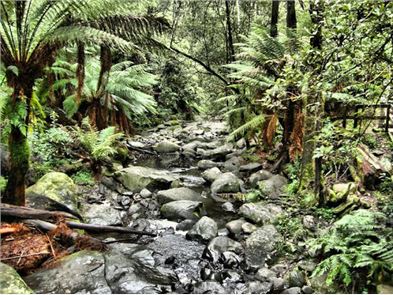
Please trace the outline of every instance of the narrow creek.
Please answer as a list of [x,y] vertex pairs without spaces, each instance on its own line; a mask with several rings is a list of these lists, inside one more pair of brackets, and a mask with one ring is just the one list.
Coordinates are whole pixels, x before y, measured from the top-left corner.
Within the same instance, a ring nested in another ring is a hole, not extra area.
[[129,226],[139,230],[158,233],[157,237],[104,234],[96,236],[107,241],[126,239],[130,240],[110,244],[107,252],[81,251],[67,257],[56,267],[38,271],[23,278],[36,293],[256,293],[279,293],[291,287],[301,288],[306,282],[291,283],[283,278],[287,267],[282,264],[273,264],[275,248],[281,237],[270,221],[283,210],[275,204],[242,202],[242,196],[260,181],[264,181],[272,197],[277,196],[286,182],[285,177],[270,174],[258,163],[249,163],[240,156],[245,147],[243,142],[232,144],[226,143],[227,127],[222,121],[199,121],[161,126],[137,136],[128,142],[130,153],[134,158],[127,167],[119,167],[115,173],[105,176],[98,188],[84,194],[87,204],[81,212],[88,221],[100,224]]

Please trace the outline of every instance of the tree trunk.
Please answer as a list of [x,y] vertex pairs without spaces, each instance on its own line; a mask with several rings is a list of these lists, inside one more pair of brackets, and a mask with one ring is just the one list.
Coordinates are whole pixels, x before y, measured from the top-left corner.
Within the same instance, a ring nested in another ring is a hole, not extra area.
[[80,105],[83,88],[84,81],[85,75],[85,47],[83,43],[82,42],[78,42],[77,47],[77,67],[76,74],[78,82],[76,96],[76,102],[78,106]]
[[[12,112],[17,113],[18,105],[25,100],[27,115],[21,127],[22,128],[12,125],[9,137],[10,168],[8,181],[5,193],[2,199],[2,202],[15,205],[24,206],[25,204],[25,178],[29,168],[29,161],[30,153],[27,138],[27,131],[30,108],[30,102],[32,95],[32,90],[33,88],[32,83],[26,82],[32,79],[19,79],[25,83],[17,82],[14,85],[14,91],[12,95]],[[21,128],[25,130],[22,132]]]
[[274,38],[275,37],[278,35],[278,31],[277,27],[279,14],[279,7],[280,1],[278,0],[272,0],[272,6],[271,21],[270,36]]
[[109,47],[101,44],[101,52],[100,57],[101,65],[99,77],[97,85],[97,89],[93,104],[93,108],[95,108],[94,112],[94,116],[90,117],[95,119],[91,120],[92,125],[96,126],[99,131],[107,127],[106,120],[103,116],[107,112],[103,111],[106,106],[101,104],[100,100],[105,94],[107,84],[109,80],[109,76],[112,64],[112,60],[111,51]]
[[229,55],[228,53],[229,58],[228,63],[233,62],[235,59],[235,52],[233,42],[232,30],[231,21],[230,8],[229,4],[229,0],[225,0],[226,14],[227,33],[228,37],[228,49]]

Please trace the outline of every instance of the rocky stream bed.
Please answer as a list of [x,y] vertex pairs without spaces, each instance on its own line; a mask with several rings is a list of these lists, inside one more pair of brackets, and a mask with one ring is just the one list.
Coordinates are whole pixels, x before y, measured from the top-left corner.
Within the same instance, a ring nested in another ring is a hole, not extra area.
[[[127,142],[131,153],[139,156],[127,167],[116,164],[116,171],[103,177],[101,183],[93,188],[84,189],[81,199],[74,198],[75,189],[65,174],[53,172],[28,189],[28,196],[34,193],[50,193],[54,190],[53,199],[62,196],[61,201],[79,212],[87,222],[104,225],[117,225],[128,226],[140,230],[158,233],[157,237],[104,234],[96,235],[107,242],[117,239],[129,239],[123,242],[109,243],[109,250],[104,252],[88,251],[84,250],[63,258],[52,268],[38,270],[22,278],[35,293],[285,293],[314,293],[307,278],[316,264],[299,257],[296,266],[277,256],[279,245],[283,243],[283,238],[273,224],[275,218],[287,212],[276,202],[288,181],[284,176],[271,174],[259,162],[247,162],[240,156],[246,147],[242,140],[234,144],[226,143],[227,126],[219,121],[200,121],[172,126],[168,123],[139,135]],[[253,203],[244,202],[245,193],[256,186],[260,187],[268,197],[265,201]],[[312,228],[316,224],[311,215],[304,218],[304,227]],[[7,273],[6,266],[2,264],[2,272]]]

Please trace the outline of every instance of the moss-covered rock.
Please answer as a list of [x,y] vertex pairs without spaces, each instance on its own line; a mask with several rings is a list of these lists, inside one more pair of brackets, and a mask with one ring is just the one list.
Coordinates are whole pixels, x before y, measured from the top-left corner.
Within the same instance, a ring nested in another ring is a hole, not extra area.
[[33,198],[34,195],[44,195],[53,200],[66,205],[75,211],[78,207],[77,187],[71,178],[65,174],[60,172],[51,172],[46,174],[41,178],[39,179],[37,183],[29,187],[26,191],[27,200],[29,203],[29,198]]
[[356,184],[352,182],[348,182],[350,183],[338,183],[333,185],[332,189],[329,190],[328,198],[327,201],[331,203],[337,203],[342,202],[346,200],[349,194],[353,194],[356,192],[357,188]]
[[0,294],[32,294],[33,292],[26,284],[16,271],[16,270],[12,268],[12,267],[0,262],[0,274],[1,272],[0,281]]

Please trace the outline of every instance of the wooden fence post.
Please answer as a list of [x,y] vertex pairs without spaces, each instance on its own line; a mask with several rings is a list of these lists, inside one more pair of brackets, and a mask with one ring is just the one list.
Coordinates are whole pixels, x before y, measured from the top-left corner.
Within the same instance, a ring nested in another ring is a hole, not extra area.
[[389,104],[387,105],[386,114],[386,119],[385,128],[385,132],[388,133],[389,127],[390,115],[390,111],[391,105]]

